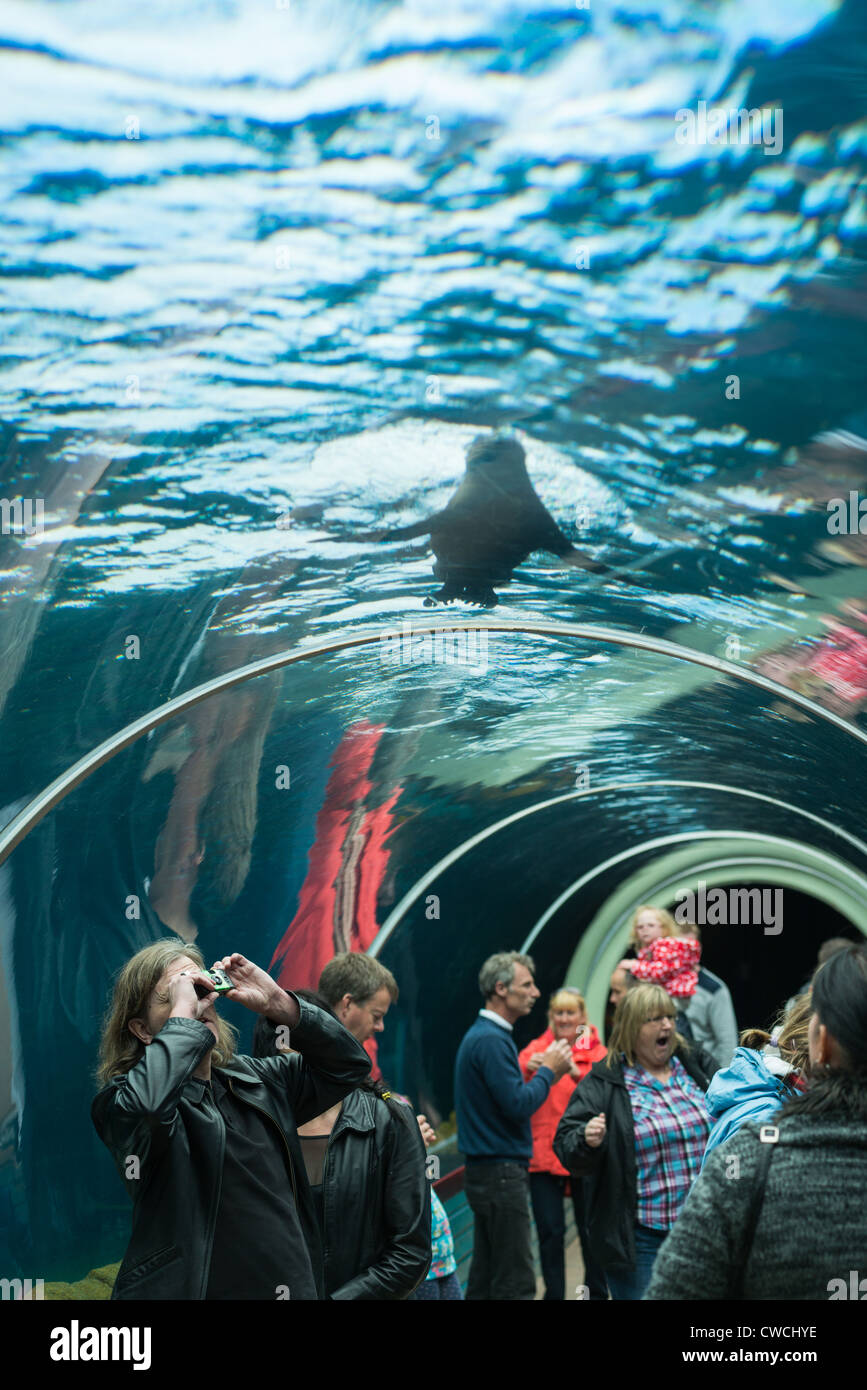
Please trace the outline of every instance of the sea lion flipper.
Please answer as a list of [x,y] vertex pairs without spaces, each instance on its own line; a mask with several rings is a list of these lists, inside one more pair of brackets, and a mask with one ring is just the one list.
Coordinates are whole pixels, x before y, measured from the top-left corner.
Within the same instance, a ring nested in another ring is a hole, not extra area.
[[526,538],[530,543],[530,550],[544,550],[564,558],[575,554],[579,554],[545,507],[540,502],[537,515],[533,518],[534,524]]
[[601,562],[597,561],[581,550],[573,546],[569,551],[560,557],[565,565],[580,568],[589,572],[606,574],[610,572],[610,567]]
[[437,513],[419,522],[400,527],[388,529],[378,535],[378,540],[384,542],[409,539],[431,534],[437,527],[443,513]]

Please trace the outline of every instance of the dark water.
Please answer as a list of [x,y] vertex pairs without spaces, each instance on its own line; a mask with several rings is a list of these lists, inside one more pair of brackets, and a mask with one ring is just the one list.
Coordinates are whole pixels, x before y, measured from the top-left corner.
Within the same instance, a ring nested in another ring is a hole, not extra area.
[[[100,1019],[112,975],[136,948],[177,929],[211,955],[235,948],[306,985],[334,948],[375,948],[401,981],[379,1053],[383,1068],[439,1121],[450,1114],[453,1052],[475,1006],[474,972],[489,951],[523,943],[569,884],[593,874],[532,939],[543,990],[561,982],[586,927],[630,873],[691,840],[810,860],[807,894],[849,873],[856,898],[864,871],[863,746],[820,710],[861,728],[867,695],[865,537],[829,533],[827,502],[865,487],[864,319],[867,314],[867,12],[857,2],[552,4],[247,3],[115,8],[99,3],[7,4],[2,21],[2,496],[45,499],[42,534],[2,536],[2,821],[105,739],[170,698],[249,662],[344,633],[490,616],[461,604],[427,612],[432,560],[424,540],[384,547],[359,535],[426,517],[449,501],[470,439],[493,426],[518,433],[537,492],[568,537],[631,580],[607,582],[534,551],[500,594],[485,669],[384,661],[377,646],[314,658],[216,697],[144,737],[95,773],[23,840],[0,871],[4,980],[1,1198],[5,1270],[73,1278],[123,1252],[124,1197],[86,1117]],[[668,641],[766,675],[815,702],[813,712],[702,667],[588,638],[531,636],[520,625],[548,620],[594,624]],[[757,144],[679,144],[676,113],[699,103],[778,112],[779,154]],[[815,941],[743,950],[744,1004],[770,1014],[807,973]],[[438,916],[426,916],[424,893],[398,911],[421,877],[486,828],[493,833],[434,873]],[[339,853],[340,909],[328,898],[335,876],[315,847]],[[590,795],[567,799],[585,767]]]

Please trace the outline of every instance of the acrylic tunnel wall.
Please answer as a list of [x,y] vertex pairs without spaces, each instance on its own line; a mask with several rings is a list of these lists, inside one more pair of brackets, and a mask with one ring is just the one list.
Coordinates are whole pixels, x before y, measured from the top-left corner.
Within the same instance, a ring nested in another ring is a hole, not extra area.
[[[0,1277],[74,1281],[124,1255],[131,1222],[126,1192],[89,1120],[101,1024],[115,973],[140,947],[173,933],[213,959],[237,948],[289,986],[311,986],[335,950],[375,951],[400,983],[377,1053],[384,1076],[439,1126],[443,1169],[456,1164],[452,1068],[459,1039],[478,1009],[477,968],[497,948],[531,951],[543,997],[516,1037],[541,1033],[547,991],[567,980],[584,988],[597,1027],[634,908],[648,900],[673,907],[682,891],[782,893],[782,923],[702,923],[704,962],[730,985],[741,1026],[765,1024],[809,976],[820,940],[867,932],[864,748],[867,726],[867,419],[864,360],[867,307],[867,5],[861,0],[502,4],[502,0],[179,0],[153,7],[50,0],[4,7],[0,64],[2,92],[0,418]],[[253,1016],[220,1004],[248,1049]],[[419,630],[426,621],[462,631],[438,647]]]
[[[746,669],[653,639],[572,625],[484,618],[428,633],[419,614],[415,623],[333,639],[334,650],[269,650],[256,667],[232,665],[232,644],[172,705],[154,707],[58,776],[43,798],[21,797],[3,835],[0,898],[3,937],[2,1056],[3,1161],[0,1170],[4,1266],[67,1280],[122,1257],[130,1220],[126,1196],[88,1118],[100,1025],[114,974],[139,947],[174,932],[212,958],[238,949],[290,986],[315,986],[320,969],[337,949],[371,950],[394,971],[401,990],[378,1046],[383,1073],[449,1133],[454,1052],[478,1005],[477,967],[494,950],[524,947],[534,955],[543,999],[517,1032],[521,1043],[544,1025],[544,995],[568,978],[586,989],[592,1020],[602,1027],[609,973],[626,946],[629,915],[642,900],[672,904],[680,887],[731,884],[781,890],[784,914],[771,932],[758,922],[705,927],[705,961],[730,982],[741,1024],[764,1024],[808,976],[822,938],[867,930],[867,856],[857,764],[867,737],[859,727]],[[252,1015],[226,1002],[220,1008],[250,1045]],[[122,657],[108,677],[123,679]]]

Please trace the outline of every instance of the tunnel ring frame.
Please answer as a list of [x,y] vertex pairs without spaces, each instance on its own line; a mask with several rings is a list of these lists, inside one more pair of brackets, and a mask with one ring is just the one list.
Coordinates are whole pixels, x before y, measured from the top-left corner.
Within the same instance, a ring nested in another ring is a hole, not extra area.
[[[115,756],[154,729],[206,699],[250,680],[311,658],[393,640],[397,629],[391,627],[333,638],[325,642],[289,649],[224,673],[151,710],[99,744],[70,767],[34,797],[0,830],[0,866],[27,836],[65,797]],[[762,690],[841,730],[867,746],[867,732],[795,691],[735,663],[664,640],[609,628],[565,622],[543,622],[488,619],[412,624],[412,636],[444,630],[453,631],[483,630],[553,638],[567,638],[652,653],[708,669]]]
[[[686,854],[679,857],[671,853],[632,873],[599,907],[578,940],[564,977],[585,992],[589,1009],[602,1016],[612,970],[626,948],[626,924],[637,906],[671,896],[670,889],[704,875],[708,886],[718,887],[736,882],[742,884],[773,876],[784,887],[790,887],[830,904],[867,938],[867,909],[852,910],[860,888],[867,886],[867,875],[815,847],[782,836],[738,831],[704,831],[689,837]],[[525,952],[567,900],[597,874],[595,870],[570,884],[537,920],[521,949]],[[658,842],[648,841],[614,857],[615,862],[638,855]],[[822,881],[846,896],[845,909],[830,894],[816,891]],[[718,841],[727,858],[707,858],[708,847]],[[669,843],[685,841],[683,835],[668,837]],[[764,855],[749,852],[761,843]],[[758,867],[770,870],[771,874],[755,874]],[[597,867],[600,872],[612,866],[609,861]],[[689,845],[695,845],[696,855],[688,854]],[[843,887],[847,876],[855,885]],[[772,848],[781,851],[776,857],[769,852]]]
[[[818,824],[854,845],[867,857],[867,844],[843,828],[811,812],[766,794],[721,783],[675,779],[656,779],[646,782],[607,783],[600,786],[561,794],[523,808],[475,833],[454,847],[416,881],[391,911],[368,949],[368,954],[377,955],[406,912],[430,884],[462,857],[480,843],[518,821],[552,806],[597,795],[607,791],[638,790],[661,786],[671,786],[722,791],[775,805]],[[662,843],[699,838],[696,832],[680,832],[675,836],[663,838]],[[540,918],[520,949],[527,952],[538,934]],[[634,852],[641,852],[639,847],[634,847],[605,862],[605,868]],[[590,881],[588,876],[582,876],[580,882]],[[590,877],[595,876],[596,870],[592,870]]]

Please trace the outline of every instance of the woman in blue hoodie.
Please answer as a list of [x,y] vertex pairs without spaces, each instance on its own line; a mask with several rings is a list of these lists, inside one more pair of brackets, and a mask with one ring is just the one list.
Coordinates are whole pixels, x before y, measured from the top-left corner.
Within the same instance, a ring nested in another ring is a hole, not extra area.
[[797,997],[778,1019],[772,1034],[756,1029],[745,1031],[729,1067],[716,1072],[706,1093],[707,1108],[714,1122],[702,1162],[702,1168],[712,1150],[729,1139],[748,1121],[765,1122],[803,1087],[802,1075],[808,1060],[807,1034],[811,1009],[811,990]]

